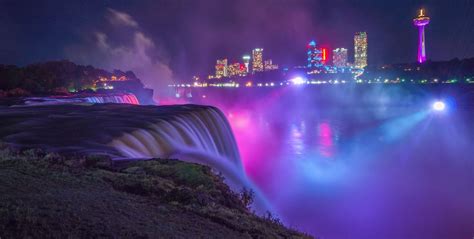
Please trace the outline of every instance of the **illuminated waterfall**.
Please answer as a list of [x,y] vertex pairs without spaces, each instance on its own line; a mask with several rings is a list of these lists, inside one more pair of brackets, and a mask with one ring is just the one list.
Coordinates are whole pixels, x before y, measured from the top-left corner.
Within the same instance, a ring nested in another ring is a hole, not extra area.
[[[258,190],[247,178],[244,171],[236,141],[228,121],[222,112],[214,107],[194,105],[154,106],[138,106],[123,104],[91,104],[87,102],[101,103],[112,102],[123,103],[136,102],[136,97],[127,97],[95,97],[56,100],[57,104],[52,107],[46,104],[33,107],[13,107],[6,109],[0,109],[0,115],[4,114],[15,119],[6,121],[0,125],[0,137],[2,141],[19,147],[42,148],[48,151],[56,152],[90,154],[107,154],[115,160],[126,159],[150,159],[154,158],[175,159],[209,166],[216,172],[220,172],[225,178],[226,183],[235,191],[239,191],[244,187],[251,189],[255,192],[255,198],[254,209],[260,213],[270,210]],[[70,104],[76,101],[80,104]]]
[[227,171],[231,168],[242,171],[242,167],[238,150],[237,145],[229,124],[222,113],[218,110],[214,108],[209,108],[205,110],[184,112],[186,113],[171,116],[161,119],[157,119],[155,123],[151,123],[146,129],[138,129],[130,133],[126,133],[119,138],[112,141],[109,145],[112,146],[124,156],[128,158],[184,158],[189,161],[206,164],[222,172]]
[[[189,111],[157,119],[154,123],[149,124],[147,128],[137,129],[131,132],[123,134],[121,137],[115,139],[109,144],[127,158],[145,159],[146,158],[174,158],[185,161],[207,165],[217,171],[222,173],[226,179],[228,184],[235,190],[240,190],[244,187],[253,189],[256,195],[255,208],[258,212],[264,212],[268,210],[268,205],[263,198],[261,194],[246,177],[241,162],[236,142],[230,126],[222,112],[215,108],[207,107],[205,109]],[[193,107],[191,106],[181,106],[184,107]]]
[[105,95],[93,96],[85,97],[85,100],[89,103],[111,103],[130,104],[139,105],[139,102],[137,98],[134,94],[122,94],[118,95]]
[[25,105],[33,106],[44,105],[50,105],[73,104],[88,103],[99,104],[108,103],[127,104],[140,105],[139,101],[135,95],[130,93],[126,93],[124,94],[113,94],[109,95],[105,94],[86,96],[82,96],[50,97],[30,97],[25,99],[24,102]]

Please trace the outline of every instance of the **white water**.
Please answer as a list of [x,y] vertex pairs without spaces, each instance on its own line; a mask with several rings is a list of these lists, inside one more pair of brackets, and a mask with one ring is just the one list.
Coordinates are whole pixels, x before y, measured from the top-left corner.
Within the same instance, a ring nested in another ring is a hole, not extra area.
[[138,129],[130,133],[126,133],[114,140],[109,144],[127,158],[135,158],[139,159],[150,158],[174,158],[185,161],[206,165],[223,174],[231,188],[235,191],[239,191],[244,187],[252,189],[255,193],[256,197],[254,207],[258,212],[262,213],[270,209],[261,194],[246,177],[242,165],[237,145],[230,126],[226,118],[218,109],[209,107],[204,110],[186,112],[186,113],[173,115],[164,119],[157,119],[155,123],[151,123],[146,129]]
[[84,96],[62,97],[30,97],[25,99],[24,103],[29,106],[50,105],[72,104],[91,103],[95,104],[100,103],[111,103],[126,104],[130,104],[139,105],[139,101],[135,95],[130,93],[125,94],[107,95]]
[[120,95],[107,95],[95,96],[85,97],[85,100],[90,103],[113,103],[130,104],[139,105],[139,101],[138,100],[134,94],[124,94]]

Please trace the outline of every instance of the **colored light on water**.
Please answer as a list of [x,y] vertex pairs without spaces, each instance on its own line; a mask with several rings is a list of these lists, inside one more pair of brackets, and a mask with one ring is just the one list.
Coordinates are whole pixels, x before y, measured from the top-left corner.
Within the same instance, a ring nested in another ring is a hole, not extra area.
[[446,108],[446,104],[444,102],[440,101],[436,101],[432,106],[433,110],[438,111],[444,111]]

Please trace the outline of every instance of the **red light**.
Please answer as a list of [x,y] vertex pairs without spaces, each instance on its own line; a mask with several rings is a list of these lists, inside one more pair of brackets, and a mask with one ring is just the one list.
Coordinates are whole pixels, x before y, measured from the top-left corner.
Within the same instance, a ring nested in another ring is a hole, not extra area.
[[328,49],[324,48],[322,50],[322,60],[325,61],[327,60],[327,50]]

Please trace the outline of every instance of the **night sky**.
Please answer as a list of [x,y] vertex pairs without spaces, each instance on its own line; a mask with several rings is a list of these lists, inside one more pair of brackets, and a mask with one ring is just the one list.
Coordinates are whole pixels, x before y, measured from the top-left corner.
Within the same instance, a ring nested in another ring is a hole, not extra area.
[[369,35],[369,64],[416,62],[417,30],[412,24],[412,19],[417,13],[417,8],[424,7],[432,20],[427,29],[427,46],[428,58],[435,60],[474,57],[474,1],[470,0],[385,0],[356,0],[350,1],[332,0],[172,0],[103,1],[95,0],[52,0],[46,1],[0,0],[0,64],[13,64],[22,65],[49,60],[68,59],[81,64],[89,64],[107,69],[124,68],[135,70],[142,78],[158,76],[169,80],[186,78],[194,74],[212,73],[215,60],[224,57],[237,61],[245,53],[250,53],[252,48],[265,47],[264,57],[273,59],[275,63],[285,66],[303,65],[305,60],[305,45],[314,38],[318,43],[331,48],[343,47],[353,49],[353,34],[358,31],[367,31]]

